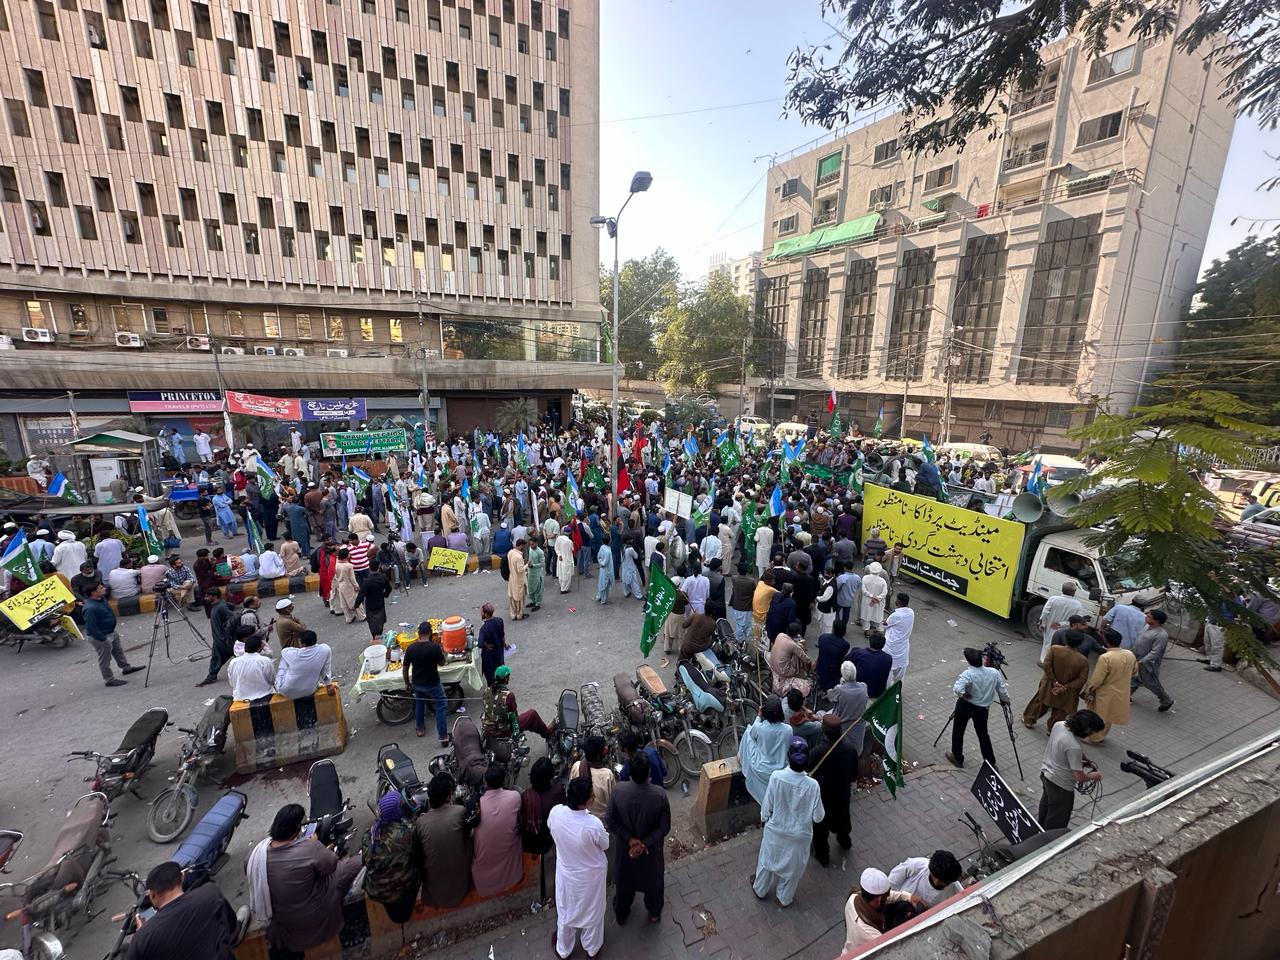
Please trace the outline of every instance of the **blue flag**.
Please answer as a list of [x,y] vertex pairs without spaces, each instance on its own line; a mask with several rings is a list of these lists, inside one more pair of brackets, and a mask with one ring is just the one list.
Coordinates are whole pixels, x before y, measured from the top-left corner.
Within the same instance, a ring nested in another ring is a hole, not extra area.
[[67,485],[67,481],[65,475],[59,471],[52,479],[48,486],[48,495],[58,497],[62,497]]
[[1026,485],[1026,491],[1038,495],[1042,495],[1042,459],[1038,456],[1035,461],[1030,475]]
[[482,470],[481,462],[478,448],[473,450],[473,460],[477,478],[481,474]]
[[152,529],[147,511],[144,506],[138,505],[137,513],[141,530],[150,553],[160,556],[163,552],[163,546]]
[[685,440],[683,447],[685,453],[691,457],[696,457],[699,452],[699,446],[696,437],[690,436]]
[[517,449],[520,454],[524,454],[526,450],[526,444],[524,432],[522,430],[518,436]]
[[663,471],[664,476],[669,477],[671,469],[671,462],[670,451],[668,450],[664,456]]
[[[573,500],[577,501],[581,499],[578,484],[573,474],[572,470],[566,470],[567,487]],[[573,508],[576,510],[576,503]]]
[[773,517],[781,516],[785,511],[785,507],[782,493],[780,485],[776,483],[770,500],[770,516]]
[[368,438],[364,455],[367,459],[370,455],[371,457],[373,442],[373,437],[372,435]]
[[469,479],[464,477],[461,488],[461,496],[465,501],[469,502],[471,498]]
[[348,468],[346,455],[344,450],[342,454],[342,462],[341,471],[344,476],[348,472]]

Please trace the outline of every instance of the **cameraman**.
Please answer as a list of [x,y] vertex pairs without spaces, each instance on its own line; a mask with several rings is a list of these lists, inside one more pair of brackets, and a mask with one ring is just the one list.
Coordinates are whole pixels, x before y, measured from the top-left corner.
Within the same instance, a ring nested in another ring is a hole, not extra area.
[[176,862],[166,861],[152,869],[146,879],[147,897],[157,913],[145,922],[138,918],[139,927],[130,944],[126,960],[169,960],[179,956],[185,960],[233,960],[233,943],[238,924],[236,914],[215,884],[208,882],[183,893],[183,870]]
[[1044,830],[1066,828],[1069,824],[1077,785],[1101,779],[1101,774],[1095,769],[1086,770],[1082,740],[1102,730],[1104,725],[1102,718],[1092,710],[1084,709],[1075,712],[1052,727],[1040,772],[1043,790],[1038,809],[1038,820]]
[[1001,704],[1009,704],[1007,685],[999,669],[989,665],[989,659],[984,657],[983,651],[973,648],[964,648],[963,655],[969,666],[958,678],[953,689],[959,698],[956,703],[952,733],[952,749],[945,754],[947,760],[957,767],[964,767],[963,753],[965,733],[969,722],[973,722],[982,757],[995,769],[996,765],[987,726],[990,706],[998,694]]

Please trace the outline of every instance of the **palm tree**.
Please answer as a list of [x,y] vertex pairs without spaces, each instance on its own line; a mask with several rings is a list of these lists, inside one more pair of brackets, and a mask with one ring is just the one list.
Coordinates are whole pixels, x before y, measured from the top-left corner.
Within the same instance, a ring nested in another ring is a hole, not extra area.
[[501,404],[495,412],[495,426],[501,435],[508,436],[515,434],[527,429],[536,423],[539,415],[536,402],[529,398],[511,399]]

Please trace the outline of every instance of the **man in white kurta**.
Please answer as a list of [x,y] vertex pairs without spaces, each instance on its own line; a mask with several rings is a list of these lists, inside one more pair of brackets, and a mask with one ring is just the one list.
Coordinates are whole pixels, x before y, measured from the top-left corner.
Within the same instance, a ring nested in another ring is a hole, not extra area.
[[555,843],[556,853],[555,893],[557,917],[556,953],[564,960],[572,954],[579,938],[589,957],[596,957],[603,945],[606,899],[608,833],[600,820],[585,809],[591,794],[590,780],[573,778],[568,785],[567,804],[555,805],[548,817],[548,828]]
[[886,604],[888,592],[888,581],[883,575],[883,568],[879,562],[872,562],[867,567],[867,571],[861,582],[861,618],[867,630],[876,630],[883,633],[886,616]]
[[1045,604],[1040,614],[1039,625],[1043,633],[1039,662],[1041,666],[1052,644],[1052,636],[1058,630],[1067,626],[1071,615],[1084,615],[1084,607],[1076,597],[1077,585],[1074,581],[1068,580],[1062,586],[1062,594],[1050,598]]
[[776,896],[781,906],[789,906],[794,899],[798,884],[809,859],[813,835],[813,824],[825,818],[819,784],[804,771],[808,760],[808,743],[800,737],[791,737],[788,749],[788,766],[772,773],[761,809],[761,819],[765,826],[752,889],[758,898],[765,899],[776,884]]
[[758,576],[762,576],[765,570],[769,568],[774,537],[773,529],[762,523],[757,529],[755,535],[755,560]]
[[562,528],[555,541],[556,573],[561,593],[567,593],[571,587],[573,576],[575,571],[573,543],[571,538]]

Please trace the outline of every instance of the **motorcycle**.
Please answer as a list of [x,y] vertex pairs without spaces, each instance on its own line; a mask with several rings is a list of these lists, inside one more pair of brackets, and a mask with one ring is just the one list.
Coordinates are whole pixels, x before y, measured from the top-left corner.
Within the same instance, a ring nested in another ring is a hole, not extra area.
[[548,744],[548,756],[560,774],[567,775],[568,770],[582,755],[582,745],[585,738],[579,728],[581,712],[578,692],[572,689],[564,689],[557,702],[557,713],[555,730]]
[[312,764],[308,775],[309,787],[309,822],[315,825],[315,834],[321,843],[332,848],[339,857],[345,857],[349,841],[354,831],[353,819],[351,815],[352,804],[344,798],[333,760],[323,759]]
[[200,777],[225,749],[232,699],[228,694],[216,698],[208,708],[195,729],[177,728],[188,737],[182,746],[177,771],[169,778],[172,785],[161,791],[152,802],[147,819],[147,835],[155,843],[168,843],[180,836],[190,824],[198,804],[196,785]]
[[413,820],[428,807],[427,790],[417,774],[413,762],[399,747],[397,743],[389,743],[379,749],[378,760],[377,793],[379,797],[388,792],[396,792],[401,798],[402,806],[408,818]]
[[21,831],[5,829],[0,829],[0,873],[9,873],[8,864],[25,836]]
[[[410,721],[414,716],[414,693],[403,689],[381,691],[375,707],[376,715],[381,723],[391,726],[401,725]],[[463,686],[459,683],[443,683],[447,700],[447,712],[451,715],[461,711],[466,695]],[[428,714],[432,710],[428,704]]]
[[91,784],[91,792],[104,794],[110,803],[127,791],[142,799],[137,789],[139,780],[150,766],[158,737],[168,723],[168,712],[162,708],[151,708],[142,714],[129,728],[116,751],[106,755],[93,751],[72,751],[67,762],[77,759],[91,760],[96,763],[95,775],[85,780]]
[[22,906],[6,915],[6,920],[22,922],[22,951],[26,960],[63,960],[65,954],[59,931],[69,930],[78,921],[93,919],[92,907],[96,897],[114,882],[132,884],[136,894],[140,892],[136,875],[111,871],[106,868],[117,859],[112,855],[108,823],[112,816],[107,796],[101,792],[93,792],[78,799],[70,810],[54,844],[54,850],[45,866],[22,882],[0,884],[0,894],[21,898]]
[[661,735],[659,714],[648,701],[641,696],[633,678],[625,672],[615,674],[613,680],[621,721],[646,740],[659,752],[666,770],[666,775],[662,785],[670,790],[682,781],[683,773],[674,743]]
[[[246,818],[247,797],[242,792],[231,790],[222,796],[200,820],[187,838],[177,847],[172,858],[183,870],[183,890],[188,891],[206,882],[227,862],[226,850],[240,821]],[[138,929],[139,917],[144,923],[154,912],[139,877],[135,873],[130,879],[140,894],[129,912],[111,918],[121,923],[117,938],[106,960],[115,960],[126,955],[129,937]],[[247,906],[237,910],[238,927],[233,936],[233,946],[242,941],[251,921]]]
[[637,688],[658,714],[657,728],[661,738],[673,742],[680,767],[686,777],[697,780],[704,764],[714,759],[714,750],[711,739],[702,731],[693,727],[691,722],[692,704],[686,699],[668,688],[654,669],[646,664],[637,668]]
[[0,646],[15,646],[17,653],[21,653],[24,646],[30,642],[49,646],[54,649],[66,648],[72,640],[82,638],[78,628],[70,618],[64,619],[62,614],[64,607],[56,606],[35,617],[26,629],[19,628],[5,617],[0,617]]
[[442,772],[450,773],[457,785],[456,798],[470,809],[476,803],[484,787],[484,777],[493,757],[484,747],[480,732],[471,718],[464,716],[455,721],[452,734],[452,749],[447,753],[439,754],[430,761],[428,769],[433,776]]
[[751,698],[738,670],[721,662],[709,648],[697,654],[694,660],[679,662],[677,669],[677,683],[693,706],[693,723],[714,741],[717,756],[721,758],[736,755],[741,734],[758,713],[758,704]]

